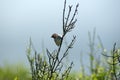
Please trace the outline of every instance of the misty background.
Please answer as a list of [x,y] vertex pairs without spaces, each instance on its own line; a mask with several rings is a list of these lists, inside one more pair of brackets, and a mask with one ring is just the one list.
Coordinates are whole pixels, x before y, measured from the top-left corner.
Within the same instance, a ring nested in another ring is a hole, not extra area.
[[[51,36],[53,33],[57,33],[62,34],[62,16],[63,6],[64,0],[50,0],[52,1],[44,0],[0,0],[0,66],[2,66],[7,63],[10,64],[22,63],[24,65],[28,65],[28,61],[26,55],[26,49],[29,43],[30,36],[32,40],[35,48],[36,48],[37,52],[42,53],[43,49],[46,50],[47,47],[50,51],[52,51],[57,48]],[[74,62],[74,67],[72,67],[76,70],[80,68],[80,54],[81,52],[85,54],[89,52],[89,49],[88,45],[89,41],[88,36],[88,32],[89,30],[92,34],[94,28],[96,28],[96,35],[100,36],[104,46],[108,51],[111,50],[114,43],[115,42],[117,43],[117,47],[120,48],[120,0],[67,0],[67,7],[66,7],[68,10],[68,5],[73,5],[72,11],[73,10],[74,12],[75,6],[78,2],[79,4],[78,13],[76,18],[78,19],[76,26],[66,37],[66,41],[69,43],[72,38],[73,35],[76,35],[76,41],[72,50],[70,50],[69,60]],[[90,62],[89,61],[87,56],[84,56],[83,61],[86,63]],[[98,40],[96,36],[96,41]]]

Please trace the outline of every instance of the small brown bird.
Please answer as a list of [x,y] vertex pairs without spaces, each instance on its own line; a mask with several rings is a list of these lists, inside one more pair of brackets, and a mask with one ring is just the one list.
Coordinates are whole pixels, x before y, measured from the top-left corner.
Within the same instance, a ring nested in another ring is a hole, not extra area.
[[62,38],[61,36],[55,33],[51,36],[53,38],[57,46],[60,46]]

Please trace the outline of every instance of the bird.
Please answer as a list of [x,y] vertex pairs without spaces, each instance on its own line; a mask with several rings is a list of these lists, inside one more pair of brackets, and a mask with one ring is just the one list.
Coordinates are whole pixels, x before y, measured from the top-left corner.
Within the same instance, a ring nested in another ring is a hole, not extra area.
[[62,37],[56,33],[55,33],[53,34],[52,34],[51,38],[53,38],[55,43],[56,43],[57,46],[60,46],[61,44]]

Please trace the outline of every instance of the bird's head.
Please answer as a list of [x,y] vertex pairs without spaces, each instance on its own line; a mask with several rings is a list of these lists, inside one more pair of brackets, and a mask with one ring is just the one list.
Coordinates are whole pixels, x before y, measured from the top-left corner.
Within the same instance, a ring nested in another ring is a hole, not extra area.
[[57,38],[58,36],[59,35],[55,33],[50,37],[53,38]]

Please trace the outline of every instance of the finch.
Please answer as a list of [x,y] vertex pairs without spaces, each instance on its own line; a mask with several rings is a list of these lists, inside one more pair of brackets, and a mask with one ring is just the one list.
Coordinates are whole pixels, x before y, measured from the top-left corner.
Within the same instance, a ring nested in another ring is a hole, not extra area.
[[57,46],[60,46],[62,38],[61,36],[55,33],[51,36],[53,38]]

